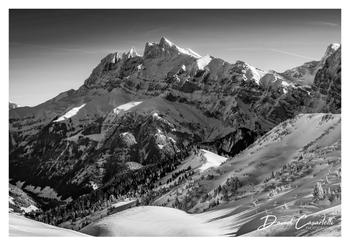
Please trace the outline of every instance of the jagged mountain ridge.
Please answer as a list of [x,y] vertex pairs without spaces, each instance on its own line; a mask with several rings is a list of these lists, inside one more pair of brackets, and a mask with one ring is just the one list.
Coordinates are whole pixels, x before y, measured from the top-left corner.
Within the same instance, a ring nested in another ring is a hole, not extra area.
[[341,112],[341,48],[339,47],[335,52],[328,56],[324,63],[323,67],[317,71],[313,85],[315,89],[319,91],[321,95],[325,97],[325,102],[324,110],[334,112]]
[[332,55],[340,48],[340,44],[335,43],[331,43],[327,48],[324,55],[323,56],[320,61],[315,61],[307,62],[300,66],[287,70],[280,74],[282,76],[297,83],[304,85],[312,85],[315,78],[316,74],[325,64],[327,59]]
[[[127,171],[126,162],[134,162],[146,165],[156,162],[179,158],[185,155],[194,144],[204,144],[220,153],[233,155],[242,150],[260,136],[282,121],[292,117],[300,112],[315,112],[314,99],[320,92],[309,87],[285,80],[277,73],[259,70],[241,61],[232,64],[211,56],[200,57],[193,51],[180,48],[163,37],[158,43],[147,43],[142,57],[133,49],[126,53],[113,53],[106,56],[79,89],[67,91],[48,101],[35,107],[18,108],[10,111],[10,176],[15,180],[25,181],[29,184],[54,187],[65,198],[87,192],[91,187],[92,182],[100,186],[115,174]],[[116,108],[134,101],[142,103],[120,112]],[[73,116],[62,121],[57,121],[61,117],[79,108]],[[327,100],[322,96],[317,101]]]

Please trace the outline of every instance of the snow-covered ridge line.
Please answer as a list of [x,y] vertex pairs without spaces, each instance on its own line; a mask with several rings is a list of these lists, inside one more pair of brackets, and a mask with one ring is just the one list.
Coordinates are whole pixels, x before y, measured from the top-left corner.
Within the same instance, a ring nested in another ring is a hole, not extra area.
[[66,120],[72,117],[78,113],[80,109],[84,107],[87,104],[83,104],[83,105],[76,107],[73,108],[67,112],[62,116],[60,117],[56,120],[53,122],[58,122]]
[[191,49],[189,48],[187,48],[187,52],[188,50],[191,54],[195,55],[195,56],[200,58],[202,56],[200,55]]
[[171,47],[175,47],[179,52],[193,57],[196,58],[200,58],[201,56],[197,53],[190,49],[189,48],[187,49],[182,48],[173,43],[164,37],[162,37],[159,43],[160,44],[166,44]]

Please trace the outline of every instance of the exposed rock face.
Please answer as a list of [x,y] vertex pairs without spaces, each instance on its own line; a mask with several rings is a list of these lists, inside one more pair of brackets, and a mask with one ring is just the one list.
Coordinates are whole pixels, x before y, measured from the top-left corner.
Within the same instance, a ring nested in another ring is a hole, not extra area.
[[325,62],[323,67],[318,71],[315,77],[314,85],[313,85],[315,89],[319,91],[322,96],[325,96],[325,105],[323,110],[327,112],[340,113],[341,111],[341,48],[338,48],[334,53],[327,58]]
[[[208,145],[218,152],[230,155],[235,155],[277,124],[302,112],[340,111],[340,49],[328,58],[318,73],[313,87],[301,85],[273,71],[266,72],[239,61],[233,64],[211,56],[201,57],[191,50],[179,47],[163,37],[159,43],[147,43],[142,57],[133,49],[125,53],[112,53],[103,58],[82,86],[77,90],[67,91],[48,101],[35,107],[27,107],[10,110],[10,178],[38,186],[48,185],[56,190],[64,198],[77,196],[91,189],[90,181],[101,186],[116,174],[128,171],[130,162],[148,165],[181,158],[187,155],[193,146],[200,144]],[[56,121],[73,109],[77,109],[68,119]],[[319,103],[327,105],[320,109]]]
[[331,56],[339,49],[340,49],[341,45],[337,43],[334,43],[330,44],[327,48],[325,53],[320,62],[320,65],[323,66],[325,64],[327,59]]
[[[246,148],[256,139],[257,135],[257,133],[251,130],[242,127],[242,128],[237,129],[237,131],[231,133],[222,138],[218,139],[214,141],[214,145],[219,155],[223,154],[233,156]],[[213,143],[209,144],[213,146]]]
[[24,191],[20,188],[14,185],[10,184],[9,185],[9,207],[10,211],[17,213],[21,213],[33,211],[38,210],[38,205],[31,196],[30,196]]
[[309,85],[313,84],[314,77],[319,67],[320,63],[319,61],[313,61],[305,63],[303,65],[286,71],[281,74],[286,77],[288,79],[295,81],[300,84]]
[[136,144],[137,144],[135,137],[131,133],[127,132],[122,132],[120,136],[122,141],[126,146],[126,147],[130,147]]

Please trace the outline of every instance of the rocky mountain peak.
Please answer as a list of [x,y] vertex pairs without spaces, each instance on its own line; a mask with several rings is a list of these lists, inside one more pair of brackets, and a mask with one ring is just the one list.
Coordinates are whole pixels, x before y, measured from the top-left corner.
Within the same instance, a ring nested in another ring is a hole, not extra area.
[[331,44],[327,47],[326,54],[328,53],[331,54],[333,53],[340,48],[341,45],[338,43],[333,43]]
[[135,48],[133,46],[129,51],[123,54],[123,57],[127,59],[132,58],[138,56],[140,56],[137,52]]
[[164,37],[161,37],[160,41],[159,42],[159,46],[166,48],[164,47],[171,47],[175,45],[171,42],[171,41]]
[[341,45],[338,43],[331,43],[327,48],[325,53],[323,57],[321,58],[320,65],[324,65],[324,64],[328,57],[329,57],[333,54],[339,49]]
[[328,112],[337,113],[341,113],[341,47],[339,46],[332,54],[328,56],[324,62],[322,67],[316,73],[313,85],[314,89],[319,91],[326,98],[325,103],[323,110]]
[[121,55],[117,52],[118,53],[115,53],[108,57],[112,58],[111,59],[109,62],[113,64],[117,62],[121,59]]
[[166,38],[162,36],[158,44],[153,42],[147,42],[145,46],[144,54],[144,58],[148,58],[167,57],[173,57],[181,55],[190,56],[196,58],[200,58],[201,56],[195,52],[190,49],[185,49],[178,46]]
[[255,83],[259,84],[260,80],[264,74],[266,74],[267,73],[263,71],[254,67],[243,61],[238,60],[234,65],[234,67],[235,71],[243,75],[243,80],[254,80],[255,82]]

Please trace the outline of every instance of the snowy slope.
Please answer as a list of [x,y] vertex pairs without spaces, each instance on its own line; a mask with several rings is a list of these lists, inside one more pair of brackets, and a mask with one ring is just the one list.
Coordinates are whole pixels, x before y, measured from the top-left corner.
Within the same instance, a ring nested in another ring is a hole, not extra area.
[[[341,116],[337,114],[301,114],[278,125],[239,154],[217,167],[199,175],[192,186],[189,181],[185,186],[176,187],[175,193],[167,193],[157,204],[162,204],[176,195],[182,205],[185,197],[194,197],[203,194],[194,207],[188,211],[196,213],[206,211],[197,215],[208,221],[214,226],[229,230],[229,234],[238,236],[246,234],[252,236],[283,235],[300,235],[306,231],[297,231],[292,228],[275,226],[279,230],[267,230],[263,232],[255,231],[261,223],[260,218],[268,213],[279,216],[286,220],[300,213],[313,215],[317,212],[323,213],[325,209],[339,205],[340,201],[336,200],[331,203],[327,200],[322,200],[319,204],[313,200],[313,190],[316,182],[321,182],[325,185],[335,187],[339,185],[340,179],[339,174],[341,169],[340,160]],[[215,196],[214,190],[219,186],[223,187],[231,177],[237,177],[243,184],[237,193],[233,193],[227,201],[219,196]],[[340,234],[340,225],[337,224],[319,232],[319,235],[326,235],[335,236]],[[219,205],[209,208],[204,198],[206,194],[211,194],[215,198],[208,198],[221,201]],[[306,233],[318,233],[318,229],[312,228]],[[197,193],[191,193],[191,187],[195,187]],[[213,175],[213,179],[206,179],[209,173]],[[278,173],[278,177],[271,177],[272,173]]]
[[9,235],[12,236],[88,236],[84,234],[70,230],[57,227],[39,222],[25,218],[25,217],[10,213],[9,216]]
[[260,84],[260,81],[262,77],[267,73],[250,65],[246,63],[248,73],[246,74],[251,78],[249,79],[254,79],[257,84]]
[[166,38],[164,37],[162,37],[160,41],[161,44],[165,44],[176,49],[181,53],[187,55],[197,58],[200,58],[200,55],[190,49],[185,49],[180,47],[176,45]]
[[81,232],[94,236],[218,236],[222,234],[218,228],[193,215],[188,214],[183,211],[176,209],[164,207],[142,206],[129,209],[106,217],[101,220],[89,225],[81,230]]
[[87,104],[83,104],[83,105],[76,107],[73,108],[66,113],[62,116],[60,117],[56,120],[53,122],[58,122],[63,121],[72,117],[78,113],[80,109],[84,107]]
[[136,102],[137,101],[133,101],[128,103],[127,103],[119,106],[113,109],[113,112],[117,114],[122,111],[127,111],[132,108],[142,103],[142,101]]
[[209,168],[213,167],[217,167],[221,165],[221,163],[225,162],[228,159],[226,158],[221,156],[207,150],[202,149],[203,155],[205,159],[205,160],[204,164],[200,167],[200,170],[203,171]]
[[[278,125],[255,142],[245,150],[238,155],[228,161],[219,168],[231,170],[228,174],[234,175],[242,179],[246,179],[253,182],[261,182],[270,175],[271,171],[279,169],[282,165],[287,163],[300,156],[300,154],[305,147],[317,141],[318,146],[325,146],[330,145],[340,139],[341,131],[341,118],[339,114],[301,114],[292,119],[286,121]],[[224,176],[223,182],[227,176]]]
[[207,56],[202,57],[197,60],[197,63],[198,69],[203,70],[205,66],[206,67],[209,64],[212,59],[209,55],[205,55]]

